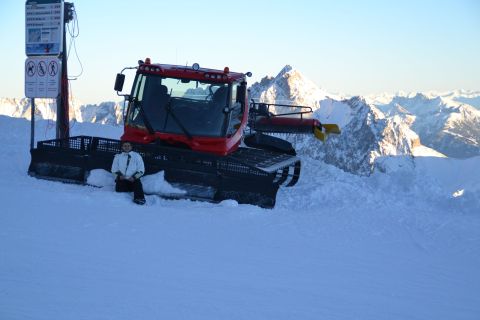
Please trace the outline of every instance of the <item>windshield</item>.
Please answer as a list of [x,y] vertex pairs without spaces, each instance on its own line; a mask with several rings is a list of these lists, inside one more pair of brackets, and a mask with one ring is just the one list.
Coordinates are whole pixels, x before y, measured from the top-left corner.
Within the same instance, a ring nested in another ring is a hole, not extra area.
[[[127,118],[128,124],[136,126],[150,126],[153,131],[197,136],[225,136],[225,125],[227,115],[224,111],[228,104],[228,96],[229,88],[227,84],[209,83],[193,80],[165,78],[159,76],[139,74],[132,93],[133,101]],[[142,118],[142,111],[146,114]]]

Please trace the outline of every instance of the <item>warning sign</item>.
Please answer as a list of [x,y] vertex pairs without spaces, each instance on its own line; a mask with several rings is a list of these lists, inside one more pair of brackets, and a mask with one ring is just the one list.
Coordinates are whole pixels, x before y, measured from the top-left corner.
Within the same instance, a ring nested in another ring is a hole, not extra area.
[[36,66],[34,62],[32,61],[28,61],[26,64],[26,72],[28,77],[33,77],[36,73]]
[[37,72],[40,77],[44,77],[46,74],[46,64],[44,60],[40,60],[37,65]]
[[55,98],[59,95],[60,89],[61,59],[55,57],[45,56],[35,57],[27,58],[25,64],[25,96],[29,98]]
[[48,71],[49,75],[53,77],[57,75],[59,69],[58,66],[58,62],[55,60],[51,60],[48,66]]
[[64,4],[63,0],[34,0],[36,1],[28,0],[26,3],[26,36],[26,56],[41,55],[58,55],[62,52],[63,46],[64,11]]

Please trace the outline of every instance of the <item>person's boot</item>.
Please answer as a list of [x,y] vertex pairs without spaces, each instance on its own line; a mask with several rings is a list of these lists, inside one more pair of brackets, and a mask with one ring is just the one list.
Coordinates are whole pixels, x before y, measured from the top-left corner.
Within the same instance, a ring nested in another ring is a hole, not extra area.
[[146,202],[146,200],[142,198],[138,199],[134,199],[133,202],[139,205],[144,205]]

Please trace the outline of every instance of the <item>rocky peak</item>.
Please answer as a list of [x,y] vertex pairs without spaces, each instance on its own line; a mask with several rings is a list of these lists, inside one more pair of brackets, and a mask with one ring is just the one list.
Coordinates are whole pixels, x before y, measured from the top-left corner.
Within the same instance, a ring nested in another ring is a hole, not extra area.
[[320,100],[325,99],[327,94],[311,81],[304,76],[301,72],[293,68],[289,65],[287,65],[274,77],[265,77],[259,82],[254,83],[250,88],[250,98],[259,101],[269,103],[287,104],[302,105],[311,107],[314,109],[318,109],[320,105]]
[[281,70],[276,77],[277,78],[282,77],[286,74],[293,70],[293,67],[292,66],[287,64],[287,65],[284,66]]

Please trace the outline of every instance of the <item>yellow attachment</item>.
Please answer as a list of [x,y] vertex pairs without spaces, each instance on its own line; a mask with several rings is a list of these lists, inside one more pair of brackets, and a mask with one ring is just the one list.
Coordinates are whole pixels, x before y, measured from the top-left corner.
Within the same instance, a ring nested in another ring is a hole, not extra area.
[[339,127],[335,124],[322,124],[321,126],[324,128],[325,132],[323,132],[321,128],[317,127],[314,128],[314,133],[315,137],[323,142],[325,142],[326,139],[329,134],[340,134],[341,132]]
[[314,128],[314,133],[315,137],[323,142],[325,142],[326,136],[326,134],[325,134],[317,127]]
[[337,124],[322,124],[322,127],[326,129],[325,130],[326,134],[339,134],[341,133],[340,129]]

